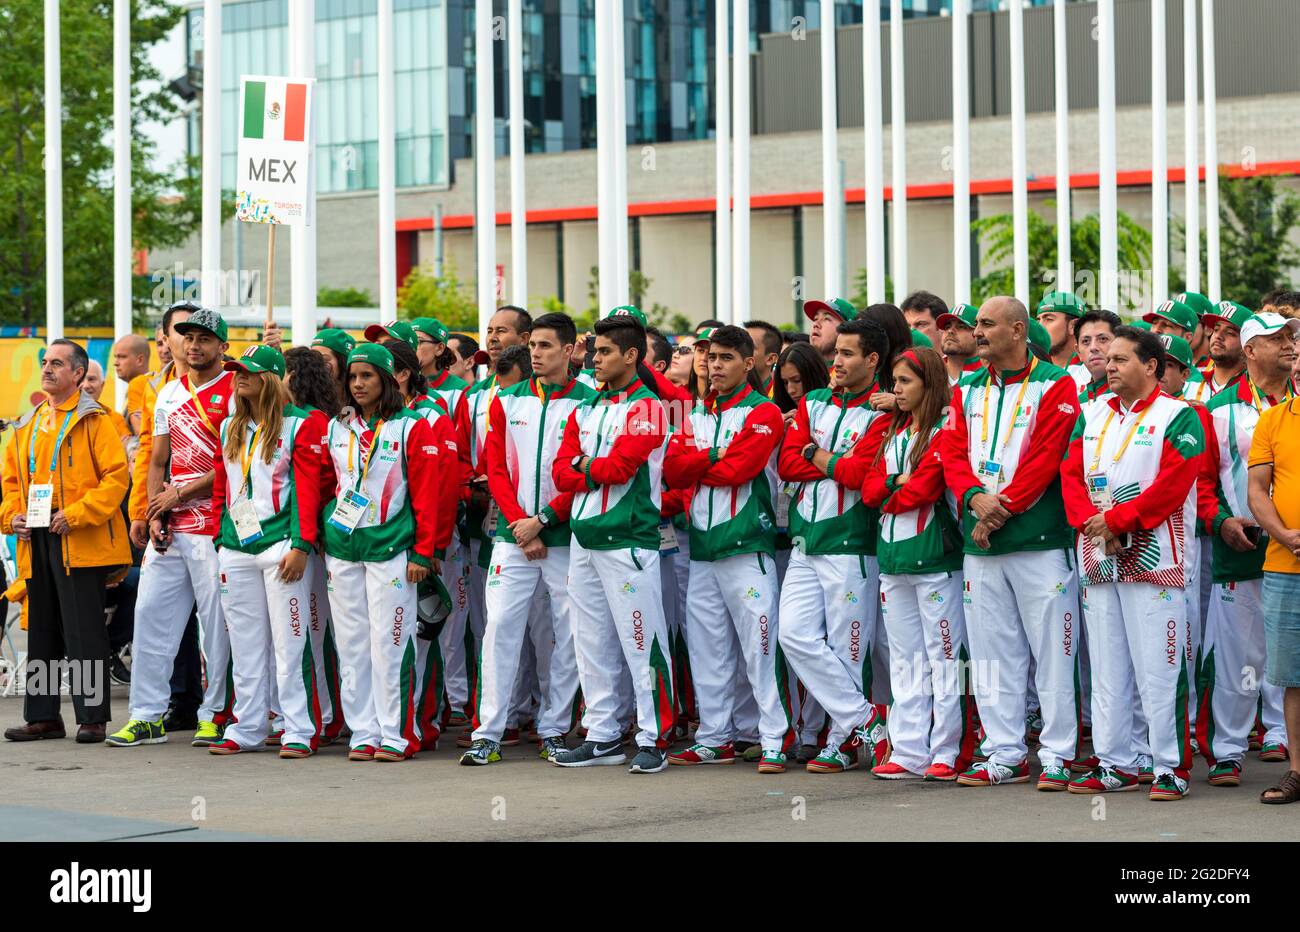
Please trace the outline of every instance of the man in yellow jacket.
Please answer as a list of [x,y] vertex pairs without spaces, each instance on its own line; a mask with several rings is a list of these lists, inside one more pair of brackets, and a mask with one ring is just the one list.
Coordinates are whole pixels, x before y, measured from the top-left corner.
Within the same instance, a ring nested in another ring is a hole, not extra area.
[[110,714],[107,666],[109,647],[104,617],[105,583],[111,572],[132,562],[120,507],[127,490],[128,470],[122,444],[103,407],[80,388],[90,366],[84,347],[60,338],[49,345],[42,364],[41,385],[48,398],[17,422],[14,438],[4,453],[0,532],[17,536],[17,574],[26,581],[30,611],[23,726],[7,729],[5,738],[20,741],[65,737],[58,696],[62,677],[68,675],[81,744],[103,741]]

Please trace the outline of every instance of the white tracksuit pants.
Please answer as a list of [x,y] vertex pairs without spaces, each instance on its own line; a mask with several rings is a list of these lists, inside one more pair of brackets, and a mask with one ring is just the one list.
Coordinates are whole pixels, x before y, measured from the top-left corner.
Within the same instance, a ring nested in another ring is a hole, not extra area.
[[1262,739],[1265,743],[1287,743],[1282,711],[1283,689],[1264,680],[1265,650],[1264,620],[1261,602],[1262,578],[1242,582],[1213,584],[1197,686],[1202,698],[1201,717],[1196,724],[1199,748],[1213,767],[1217,761],[1241,761],[1248,750],[1248,736],[1253,727],[1262,694],[1263,711],[1260,716],[1267,730]]
[[1065,549],[994,555],[965,555],[963,567],[965,620],[971,655],[971,681],[986,738],[984,748],[992,762],[1014,766],[1026,760],[1026,686],[1031,658],[1035,663],[1035,681],[1043,722],[1038,758],[1046,770],[1079,757],[1080,728],[1078,684],[1081,622],[1079,618],[1078,579],[1072,554]]
[[1102,765],[1136,775],[1138,756],[1145,752],[1135,738],[1133,687],[1136,682],[1156,775],[1171,772],[1186,780],[1191,763],[1190,728],[1187,716],[1187,700],[1191,679],[1190,637],[1184,596],[1180,590],[1143,583],[1126,582],[1089,585],[1083,588],[1083,604],[1091,654],[1094,699],[1092,733],[1094,751]]
[[313,552],[309,557],[305,578],[310,582],[310,644],[314,663],[320,714],[319,722],[322,733],[334,720],[334,685],[331,681],[331,667],[336,667],[336,663],[331,663],[328,654],[334,649],[330,632],[332,622],[326,583],[326,571],[324,558],[321,554]]
[[695,645],[692,667],[701,721],[694,740],[706,746],[721,746],[739,738],[748,739],[744,714],[738,714],[739,701],[746,698],[757,706],[759,737],[764,751],[790,751],[794,742],[785,678],[785,662],[779,646],[779,590],[773,558],[763,554],[742,554],[709,562],[691,561],[687,602],[687,626],[689,642]]
[[203,701],[198,711],[198,720],[223,722],[228,718],[233,700],[230,681],[230,645],[221,606],[217,552],[212,538],[197,534],[174,533],[169,547],[160,554],[151,541],[145,552],[140,575],[132,649],[133,658],[130,695],[130,718],[154,721],[161,719],[167,710],[171,693],[170,680],[177,651],[193,605],[197,604],[201,643],[206,679]]
[[783,620],[779,633],[780,647],[801,681],[831,717],[832,723],[826,746],[839,746],[870,717],[872,639],[876,630],[879,602],[878,566],[875,557],[860,555],[809,555],[795,549],[791,555],[781,593],[779,616]]
[[416,587],[406,579],[408,556],[404,552],[386,561],[350,562],[326,555],[330,577],[328,587],[341,673],[341,709],[352,732],[351,746],[390,747],[411,757],[418,749],[416,710],[418,685],[415,673],[417,610]]
[[[539,660],[539,648],[542,656],[548,663],[552,648],[551,639],[550,598],[544,587],[537,587],[536,597],[531,605],[522,641],[519,661],[505,725],[507,730],[518,729],[531,720],[535,724],[541,708],[542,695],[547,688],[547,673]],[[483,663],[481,648],[477,662]],[[573,673],[576,688],[576,660]]]
[[[234,711],[237,722],[226,729],[225,737],[245,748],[261,748],[268,733],[268,711],[274,696],[279,717],[277,727],[284,729],[281,744],[302,744],[315,750],[319,733],[320,709],[317,670],[311,635],[311,582],[307,575],[292,584],[279,579],[279,564],[291,547],[286,539],[255,555],[225,548],[220,551],[221,600],[230,640],[236,701]],[[267,677],[268,660],[272,661],[274,682]]]
[[440,578],[451,600],[451,612],[436,640],[416,637],[416,666],[419,689],[417,701],[417,728],[422,742],[431,746],[440,734],[440,718],[447,689],[445,654],[447,629],[459,619],[463,647],[464,620],[468,614],[467,571],[464,559],[464,552],[458,540],[453,541],[441,563]]
[[442,563],[441,579],[452,600],[452,610],[437,639],[442,661],[442,682],[432,684],[432,679],[427,677],[429,649],[422,646],[420,652],[420,682],[438,691],[435,697],[424,697],[424,719],[436,725],[444,690],[452,710],[464,710],[470,700],[470,665],[473,661],[466,649],[466,634],[469,616],[469,598],[470,574],[465,553],[459,541],[453,540]]
[[[539,586],[544,586],[550,597],[551,611],[534,619],[537,633],[555,644],[550,653],[545,692],[536,722],[539,738],[562,736],[572,727],[578,689],[578,677],[570,618],[568,578],[570,547],[549,547],[545,558],[530,562],[516,544],[497,540],[492,549],[492,564],[485,590],[486,625],[481,650],[473,737],[499,742],[507,725],[532,608],[539,600]],[[536,663],[541,669],[543,657]]]
[[1185,606],[1185,619],[1189,628],[1191,666],[1189,674],[1188,705],[1188,720],[1191,725],[1193,735],[1199,701],[1197,683],[1198,661],[1204,632],[1199,620],[1203,612],[1201,600],[1200,572],[1201,566],[1199,547],[1194,543],[1186,549],[1187,557],[1195,558],[1185,560],[1185,586],[1183,591]]
[[[826,715],[814,698],[800,682],[791,665],[786,663],[788,692],[799,745],[817,746],[819,735],[826,725]],[[778,579],[783,587],[792,549],[777,550],[776,557]]]
[[915,575],[882,574],[880,578],[881,622],[890,646],[892,699],[887,725],[892,751],[890,760],[914,773],[922,773],[933,763],[943,763],[961,770],[969,764],[975,745],[974,701],[967,680],[969,658],[962,602],[962,574],[941,572]]
[[574,538],[570,550],[569,581],[572,594],[571,611],[579,677],[586,705],[583,721],[590,741],[605,743],[617,740],[623,732],[618,712],[620,679],[630,673],[640,745],[665,748],[674,719],[671,661],[663,612],[658,550],[637,549],[587,550]]

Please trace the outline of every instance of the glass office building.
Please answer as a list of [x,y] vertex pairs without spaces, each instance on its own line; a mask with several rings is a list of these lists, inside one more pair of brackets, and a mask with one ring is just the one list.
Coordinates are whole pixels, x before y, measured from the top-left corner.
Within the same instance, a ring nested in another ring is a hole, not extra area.
[[[474,0],[394,0],[396,182],[399,187],[450,185],[452,161],[472,155],[475,51],[473,36]],[[714,63],[714,0],[625,0],[628,143],[641,144],[710,138],[714,121],[711,97]],[[377,31],[376,0],[316,0],[316,135],[319,154],[317,184],[321,194],[377,188]],[[524,0],[525,140],[527,152],[556,152],[595,147],[594,0]],[[222,47],[223,186],[234,188],[240,74],[284,74],[287,64],[287,5],[285,0],[240,0],[223,4]],[[750,0],[751,48],[756,49],[760,33],[820,28],[821,0]],[[494,43],[497,153],[508,153],[508,92],[505,42]],[[193,68],[202,64],[202,7],[193,5],[186,14],[187,59]],[[939,15],[951,7],[951,0],[902,0],[906,17]],[[863,0],[839,0],[836,6],[837,25],[861,24]],[[201,123],[196,107],[189,121],[189,151],[198,155]],[[974,11],[1001,9],[1005,0],[971,0]],[[495,0],[498,15],[504,16],[506,0]],[[890,0],[878,0],[887,20]]]

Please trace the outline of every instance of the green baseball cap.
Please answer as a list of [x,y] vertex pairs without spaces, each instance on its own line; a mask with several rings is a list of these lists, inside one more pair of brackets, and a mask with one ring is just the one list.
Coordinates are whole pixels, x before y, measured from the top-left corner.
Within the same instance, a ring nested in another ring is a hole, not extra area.
[[347,361],[349,367],[356,362],[362,362],[370,364],[390,375],[394,375],[394,361],[391,352],[380,343],[371,342],[357,344],[348,356]]
[[1075,294],[1071,292],[1052,291],[1045,294],[1032,316],[1035,320],[1042,312],[1059,312],[1073,318],[1079,318],[1088,311],[1088,305]]
[[1161,303],[1152,311],[1144,315],[1143,320],[1149,323],[1154,323],[1156,319],[1162,319],[1181,327],[1190,333],[1195,330],[1198,322],[1197,314],[1187,304],[1172,298]]
[[948,312],[939,315],[936,319],[936,324],[940,330],[946,329],[951,322],[973,329],[975,326],[978,313],[978,309],[971,304],[959,303]]
[[243,371],[251,373],[271,373],[283,378],[286,371],[286,363],[283,355],[278,349],[265,345],[258,344],[249,346],[238,359],[226,362],[223,367],[227,371]]
[[856,309],[848,300],[841,298],[832,298],[825,301],[817,300],[805,301],[803,307],[804,314],[810,320],[814,321],[823,312],[829,313],[837,317],[842,321],[853,320],[857,315]]
[[1190,345],[1184,338],[1171,334],[1164,334],[1157,337],[1164,346],[1166,356],[1190,371],[1193,367],[1193,360]]
[[1244,306],[1235,302],[1227,301],[1221,301],[1212,312],[1203,315],[1202,322],[1208,328],[1213,329],[1221,320],[1240,329],[1256,315]]
[[420,317],[410,321],[411,327],[418,333],[423,333],[436,341],[445,345],[451,337],[448,328],[438,319],[430,317]]
[[1189,307],[1199,317],[1217,312],[1215,306],[1205,295],[1194,292],[1184,292],[1174,295],[1175,300]]
[[911,342],[913,347],[920,347],[933,348],[934,345],[927,335],[918,330],[911,330]]
[[356,340],[344,330],[335,328],[326,328],[317,332],[311,346],[323,346],[346,358],[356,344]]
[[711,337],[718,328],[716,327],[706,327],[698,332],[695,337],[695,343],[707,343],[711,342]]
[[636,321],[643,328],[648,327],[648,322],[643,312],[635,306],[625,305],[613,308],[606,316],[607,318],[622,317],[629,317]]
[[174,330],[182,335],[190,331],[205,331],[214,335],[222,342],[228,342],[228,327],[223,317],[216,311],[202,307],[184,321],[178,322],[174,325]]
[[1152,328],[1150,323],[1143,320],[1135,320],[1128,325],[1137,329],[1150,332]]
[[1050,356],[1051,350],[1051,338],[1045,326],[1034,319],[1029,322],[1028,331],[1028,342],[1046,356]]
[[385,324],[376,324],[366,327],[364,333],[365,339],[375,344],[387,337],[405,342],[414,349],[418,348],[418,341],[415,330],[409,322],[395,320]]

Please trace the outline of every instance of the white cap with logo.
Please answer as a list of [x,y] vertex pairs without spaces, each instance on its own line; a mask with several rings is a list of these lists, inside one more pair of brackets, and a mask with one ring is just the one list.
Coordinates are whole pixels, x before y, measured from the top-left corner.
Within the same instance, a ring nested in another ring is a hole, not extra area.
[[1253,316],[1240,327],[1240,340],[1243,347],[1256,337],[1263,336],[1270,336],[1285,327],[1289,329],[1293,338],[1300,330],[1300,319],[1285,318],[1275,313],[1262,313]]

